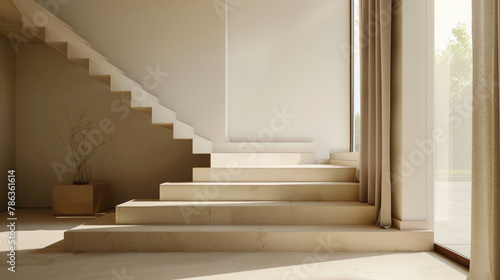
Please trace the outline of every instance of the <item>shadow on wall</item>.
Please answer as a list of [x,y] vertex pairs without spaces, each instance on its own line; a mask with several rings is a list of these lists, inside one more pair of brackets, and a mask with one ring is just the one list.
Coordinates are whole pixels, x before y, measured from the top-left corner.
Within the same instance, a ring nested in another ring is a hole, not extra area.
[[0,122],[1,133],[0,150],[0,180],[5,184],[0,189],[0,211],[7,210],[7,194],[8,190],[6,184],[8,176],[7,170],[14,168],[15,164],[15,80],[15,54],[7,38],[0,35]]
[[[193,155],[191,140],[173,140],[171,130],[151,124],[151,116],[135,110],[130,110],[120,95],[110,93],[109,86],[88,76],[88,69],[79,64],[71,62],[48,46],[39,44],[24,45],[17,57],[17,74],[16,78],[17,92],[16,114],[17,120],[16,158],[17,174],[17,202],[19,207],[51,207],[51,185],[71,182],[70,174],[64,170],[63,166],[67,165],[66,158],[68,153],[54,129],[62,135],[67,133],[69,126],[63,108],[76,118],[84,110],[89,119],[94,120],[97,127],[105,119],[107,129],[114,140],[98,149],[89,161],[91,169],[91,181],[110,181],[113,205],[135,198],[159,198],[159,184],[166,182],[192,181],[192,166],[209,166],[209,155]],[[186,115],[191,112],[181,112]]]

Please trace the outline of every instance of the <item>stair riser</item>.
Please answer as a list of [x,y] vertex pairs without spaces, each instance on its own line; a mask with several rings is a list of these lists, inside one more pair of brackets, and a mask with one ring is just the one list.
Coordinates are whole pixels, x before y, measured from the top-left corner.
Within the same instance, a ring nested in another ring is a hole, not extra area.
[[261,206],[257,207],[253,206],[169,206],[147,207],[123,207],[118,206],[116,209],[116,224],[140,225],[154,224],[173,225],[336,225],[369,225],[375,223],[375,207],[371,206],[328,206],[318,207],[312,206],[308,207],[300,206]]
[[173,124],[173,138],[176,139],[193,139],[194,135],[194,129],[193,127],[179,121],[175,121]]
[[313,142],[252,142],[244,140],[237,142],[229,142],[225,143],[224,149],[219,152],[221,153],[309,153],[316,154],[316,144]]
[[357,161],[349,160],[330,160],[329,163],[333,165],[337,165],[353,167],[357,167]]
[[[77,44],[87,48],[90,50],[90,43],[82,38],[77,34],[65,29],[60,28],[53,23],[54,22],[50,22],[45,28],[45,36],[44,41],[48,43],[53,42],[67,42],[73,44]],[[100,56],[104,60],[108,61],[104,56]]]
[[316,164],[316,155],[311,153],[310,154],[304,153],[303,154],[297,153],[284,153],[280,154],[272,153],[244,153],[240,154],[236,153],[216,153],[211,155],[211,167],[220,167],[222,168],[234,166],[258,166],[281,165],[313,164]]
[[103,75],[122,74],[123,76],[124,72],[123,71],[113,66],[107,62],[102,61],[100,62],[95,61],[90,59],[89,64],[89,75]]
[[159,105],[161,106],[157,97],[152,95],[145,91],[139,88],[135,88],[130,94],[130,106],[133,108],[152,108]]
[[106,62],[107,60],[108,59],[91,48],[87,46],[79,45],[71,43],[68,43],[67,54],[67,58],[70,59],[90,59],[96,61],[101,61]]
[[111,76],[110,84],[110,88],[112,92],[129,92],[135,90],[135,88],[141,88],[141,86],[134,81],[127,77],[119,74],[114,74],[116,75]]
[[256,184],[252,185],[212,185],[200,183],[199,185],[176,185],[160,186],[160,200],[181,201],[278,201],[357,201],[359,198],[359,185],[355,184],[347,185],[322,185],[318,186],[312,185],[260,185]]
[[212,142],[197,135],[194,135],[193,138],[193,151],[192,149],[193,154],[208,154],[212,152],[213,150],[213,144]]
[[152,123],[155,124],[172,124],[175,122],[176,118],[176,113],[165,107],[161,105],[156,103],[157,104],[152,104]]
[[135,103],[139,103],[148,100],[154,103],[159,103],[159,98],[151,94],[144,90],[139,88],[135,88],[134,91],[130,92],[132,93],[131,98],[134,104]]
[[355,168],[232,168],[193,168],[193,181],[196,182],[356,182]]
[[433,232],[405,232],[401,231],[383,232],[346,231],[342,232],[201,232],[164,232],[160,231],[138,232],[89,232],[65,232],[65,250],[69,252],[294,252],[311,252],[311,258],[321,261],[328,254],[339,252],[408,252],[433,251]]
[[342,160],[357,161],[359,158],[359,152],[347,152],[345,153],[331,153],[330,155],[330,159],[335,160]]
[[219,149],[213,152],[220,153],[304,153],[315,154],[316,152],[316,148],[281,148],[267,147],[261,148],[260,146],[248,145],[241,148],[235,148],[231,147],[229,148]]

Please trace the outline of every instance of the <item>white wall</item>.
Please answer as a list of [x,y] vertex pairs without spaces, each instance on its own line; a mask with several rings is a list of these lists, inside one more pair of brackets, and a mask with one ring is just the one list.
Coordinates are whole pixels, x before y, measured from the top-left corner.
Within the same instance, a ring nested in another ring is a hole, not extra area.
[[[183,140],[172,140],[172,130],[151,124],[151,116],[135,110],[127,111],[128,107],[119,95],[110,93],[109,86],[88,76],[88,69],[77,63],[68,61],[65,57],[45,44],[30,44],[23,46],[17,56],[16,85],[17,89],[16,112],[16,161],[18,180],[17,202],[19,207],[51,207],[52,185],[71,183],[70,172],[61,172],[61,182],[53,166],[54,162],[68,166],[66,159],[68,153],[55,131],[63,137],[67,136],[69,128],[63,109],[64,107],[75,119],[84,109],[88,118],[98,124],[104,119],[111,124],[102,130],[105,135],[111,136],[115,139],[96,150],[91,159],[91,181],[109,181],[111,185],[113,205],[132,199],[141,198],[157,199],[159,195],[159,184],[170,181],[192,181],[192,167],[209,165],[209,155],[192,155],[191,141]],[[120,110],[112,110],[112,104]]]
[[[15,168],[15,84],[15,61],[16,57],[9,41],[6,37],[0,35],[0,126],[1,130],[0,155],[0,178],[2,182],[7,182],[7,170]],[[6,209],[7,197],[7,189],[5,185],[0,188],[0,210]]]
[[232,140],[246,140],[252,137],[258,137],[261,130],[269,127],[269,122],[273,116],[273,109],[282,110],[285,106],[288,112],[296,117],[281,131],[275,131],[273,140],[315,140],[317,147],[334,151],[348,151],[350,135],[350,68],[348,48],[350,37],[350,1],[312,0],[252,0],[243,2],[228,13],[227,56],[228,137]]
[[395,27],[394,32],[396,36],[401,36],[401,44],[392,67],[397,76],[393,84],[395,94],[392,101],[395,108],[400,108],[392,112],[394,121],[392,125],[392,141],[399,143],[392,154],[393,192],[393,217],[403,221],[428,221],[432,227],[433,215],[433,140],[435,136],[433,132],[433,101],[434,97],[433,88],[434,49],[433,14],[433,0],[417,1],[405,1],[399,0],[402,4],[402,13],[395,16]]
[[194,127],[197,134],[213,141],[216,148],[224,144],[224,104],[225,94],[224,85],[225,61],[224,47],[225,29],[224,22],[220,20],[212,0],[73,0],[60,6],[57,16],[71,25],[77,33],[92,43],[93,48],[108,57],[111,63],[125,71],[128,76],[141,84],[148,72],[147,67],[155,68],[159,64],[161,71],[170,74],[152,93],[159,97],[162,104],[178,113],[177,115],[180,120]]

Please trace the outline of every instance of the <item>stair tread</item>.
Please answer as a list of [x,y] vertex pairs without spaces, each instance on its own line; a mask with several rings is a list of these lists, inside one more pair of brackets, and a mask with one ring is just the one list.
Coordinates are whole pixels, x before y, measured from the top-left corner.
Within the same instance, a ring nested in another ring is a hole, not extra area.
[[291,152],[294,153],[315,153],[316,146],[316,142],[254,142],[242,141],[240,142],[227,142],[224,144],[224,148],[221,148],[216,151],[218,153],[237,153],[241,152],[246,153],[251,152],[255,152],[262,153],[260,152],[281,153]]
[[156,200],[132,200],[121,204],[117,206],[118,208],[123,207],[136,207],[140,208],[145,207],[264,207],[322,207],[345,206],[370,207],[374,207],[374,206],[355,201],[163,201],[154,199]]
[[[299,169],[355,169],[355,167],[343,166],[339,165],[323,164],[302,164],[298,165],[269,165],[247,166],[239,166],[236,168],[247,169],[260,169],[283,168],[290,169],[294,168]],[[195,169],[227,169],[229,168],[221,167],[195,167]],[[228,169],[234,169],[235,167],[230,168]]]
[[229,141],[231,142],[226,142],[226,145],[230,145],[247,144],[252,144],[271,145],[299,145],[310,146],[314,146],[316,145],[315,142],[311,141],[296,142],[290,141],[262,142],[241,141]]
[[160,185],[163,186],[175,186],[182,185],[191,186],[208,185],[213,186],[211,185],[232,186],[268,186],[266,185],[273,186],[291,186],[289,185],[298,186],[307,186],[311,185],[318,186],[325,186],[340,185],[340,186],[351,185],[356,186],[360,184],[356,182],[167,182]]
[[333,159],[328,162],[332,165],[342,166],[357,167],[358,165],[358,161],[354,160],[341,160]]
[[215,155],[263,155],[283,155],[287,156],[292,155],[304,155],[302,154],[311,155],[316,155],[315,153],[309,152],[271,152],[265,151],[257,153],[245,152],[226,152],[222,151],[220,152],[214,152],[210,154]]
[[211,141],[207,139],[196,134],[193,134],[193,138],[197,138],[199,140],[208,141],[206,142],[211,142]]
[[393,228],[383,229],[375,225],[117,225],[115,222],[115,213],[112,212],[85,224],[75,227],[69,231],[93,231],[97,232],[101,231],[112,232],[197,232],[379,232],[383,233],[392,232],[428,232],[431,230],[401,230]]
[[244,152],[239,153],[223,152],[211,153],[211,167],[224,167],[237,165],[238,166],[265,166],[288,165],[316,164],[317,162],[316,153],[281,152],[283,153],[273,152],[254,153]]
[[359,158],[359,152],[343,152],[341,153],[331,153],[330,155],[330,159],[333,160],[352,160],[357,161]]

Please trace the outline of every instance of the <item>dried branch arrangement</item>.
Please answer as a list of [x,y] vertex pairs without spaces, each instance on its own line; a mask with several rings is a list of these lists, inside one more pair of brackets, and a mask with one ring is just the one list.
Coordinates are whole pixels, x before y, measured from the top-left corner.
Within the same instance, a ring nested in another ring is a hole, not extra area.
[[76,120],[72,120],[68,112],[64,110],[66,117],[70,124],[70,131],[66,140],[56,132],[58,136],[70,152],[74,161],[74,169],[73,184],[80,185],[89,183],[86,164],[95,151],[95,150],[112,140],[112,137],[105,137],[103,133],[97,128],[93,126],[93,121],[89,120],[83,111]]

